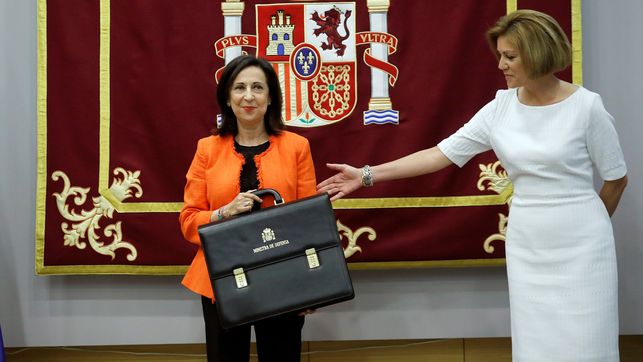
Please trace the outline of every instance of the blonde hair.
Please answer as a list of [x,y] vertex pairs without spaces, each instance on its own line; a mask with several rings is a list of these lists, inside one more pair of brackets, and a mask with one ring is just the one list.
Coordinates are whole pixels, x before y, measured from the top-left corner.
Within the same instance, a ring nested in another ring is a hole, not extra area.
[[500,36],[505,36],[512,45],[516,47],[522,59],[528,75],[533,79],[568,68],[571,62],[571,45],[566,35],[557,22],[549,15],[533,10],[517,10],[499,19],[494,26],[487,31],[486,36],[491,50],[499,60],[500,56],[497,50],[497,41]]

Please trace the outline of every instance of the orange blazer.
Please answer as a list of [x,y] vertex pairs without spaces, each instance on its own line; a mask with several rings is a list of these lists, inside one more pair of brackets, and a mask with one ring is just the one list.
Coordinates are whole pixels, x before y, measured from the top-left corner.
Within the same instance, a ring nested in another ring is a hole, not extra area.
[[[209,298],[215,299],[207,270],[204,256],[197,230],[199,226],[210,222],[211,213],[218,208],[227,204],[240,192],[239,180],[242,167],[245,162],[243,156],[234,150],[233,136],[209,136],[198,141],[197,150],[186,176],[187,180],[184,191],[184,204],[179,217],[182,233],[189,242],[200,246],[181,283],[194,292]],[[260,188],[272,188],[278,191],[286,202],[316,194],[316,180],[313,162],[308,141],[303,137],[285,130],[279,135],[269,137],[270,144],[267,150],[255,157]],[[272,200],[264,199],[264,206],[272,205]]]

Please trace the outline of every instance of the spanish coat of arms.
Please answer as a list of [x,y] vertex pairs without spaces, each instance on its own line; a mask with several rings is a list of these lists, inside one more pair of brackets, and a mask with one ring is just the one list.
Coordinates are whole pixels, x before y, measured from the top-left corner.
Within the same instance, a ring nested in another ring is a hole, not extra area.
[[352,2],[336,3],[255,4],[256,24],[256,35],[241,35],[240,18],[244,10],[234,3],[221,3],[226,21],[225,34],[240,33],[219,39],[215,45],[218,55],[228,61],[240,54],[242,47],[256,47],[256,55],[266,59],[272,63],[280,79],[284,99],[283,118],[288,126],[305,127],[323,126],[341,121],[353,113],[358,98],[357,75],[358,45],[371,45],[363,53],[364,62],[372,68],[372,92],[368,110],[364,111],[364,124],[399,123],[399,113],[393,109],[388,93],[388,87],[394,85],[398,72],[397,67],[387,62],[387,56],[396,50],[397,39],[386,32],[386,12],[379,7],[375,8],[370,7],[373,31],[356,33],[356,3]]

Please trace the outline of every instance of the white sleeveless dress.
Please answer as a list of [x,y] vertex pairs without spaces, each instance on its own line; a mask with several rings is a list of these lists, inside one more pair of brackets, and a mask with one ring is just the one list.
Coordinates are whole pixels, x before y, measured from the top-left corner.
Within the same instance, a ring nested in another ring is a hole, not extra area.
[[439,143],[438,148],[460,168],[476,154],[493,149],[512,182],[514,190],[506,237],[506,256],[510,301],[513,361],[585,361],[606,362],[619,360],[618,346],[617,271],[612,225],[605,207],[593,186],[593,166],[603,180],[616,180],[626,175],[626,167],[611,115],[605,109],[599,95],[580,86],[570,97],[558,103],[545,106],[527,106],[519,102],[516,89],[498,91],[495,99],[482,108],[472,119],[453,135]]

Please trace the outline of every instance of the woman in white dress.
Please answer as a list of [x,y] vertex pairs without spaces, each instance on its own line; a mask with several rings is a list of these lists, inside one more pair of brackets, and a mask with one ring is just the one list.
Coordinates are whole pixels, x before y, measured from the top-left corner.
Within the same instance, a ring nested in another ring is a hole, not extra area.
[[[357,168],[343,164],[326,164],[338,173],[317,185],[319,191],[329,193],[334,201],[364,186],[371,186],[376,182],[412,177],[434,172],[452,164],[461,167],[476,154],[493,149],[515,187],[506,236],[506,257],[510,299],[513,361],[619,361],[616,258],[610,217],[616,208],[627,182],[626,167],[611,115],[606,111],[598,94],[559,79],[553,74],[568,67],[571,61],[571,46],[559,24],[547,14],[529,10],[519,10],[501,18],[487,33],[487,39],[498,60],[498,68],[503,72],[509,89],[501,91],[457,132],[435,146],[378,166]],[[604,181],[599,193],[594,190],[593,167]]]

